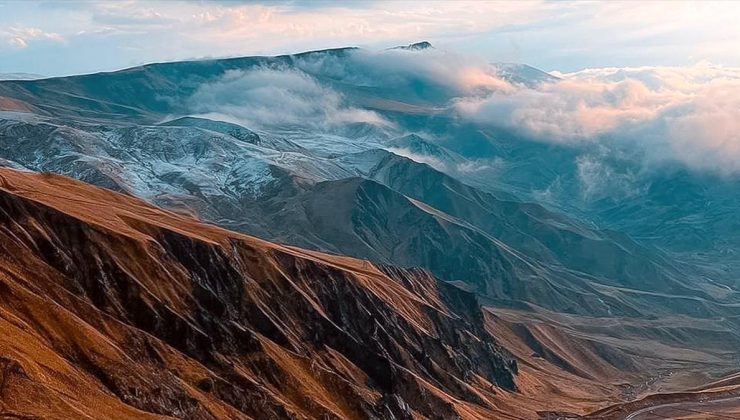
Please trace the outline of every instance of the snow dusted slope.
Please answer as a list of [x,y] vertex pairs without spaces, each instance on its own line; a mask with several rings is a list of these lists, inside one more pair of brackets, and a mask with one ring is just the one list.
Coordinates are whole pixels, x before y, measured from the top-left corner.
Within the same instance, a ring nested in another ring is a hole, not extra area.
[[198,127],[169,125],[112,127],[100,125],[68,126],[56,120],[45,119],[32,122],[8,120],[0,121],[0,133],[7,138],[15,138],[14,142],[0,144],[3,156],[9,161],[32,170],[57,172],[110,188],[124,191],[155,201],[167,195],[191,197],[207,200],[217,197],[238,201],[248,197],[258,197],[264,188],[274,180],[272,173],[275,167],[314,181],[346,176],[347,172],[329,161],[316,157],[289,141],[282,141],[287,150],[277,150],[261,145],[276,146],[260,140],[259,136],[243,128],[250,136],[234,136]]

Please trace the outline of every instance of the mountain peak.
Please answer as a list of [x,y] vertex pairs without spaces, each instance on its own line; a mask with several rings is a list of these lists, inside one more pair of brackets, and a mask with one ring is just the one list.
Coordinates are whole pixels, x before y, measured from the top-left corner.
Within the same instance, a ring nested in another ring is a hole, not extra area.
[[434,48],[430,42],[426,41],[422,41],[420,42],[414,43],[404,46],[398,46],[390,49],[411,50],[416,51],[421,50],[432,49]]
[[512,83],[518,83],[530,87],[535,87],[543,83],[549,83],[559,81],[559,78],[537,68],[525,64],[517,63],[497,62],[499,63],[492,63],[493,68],[497,71],[498,76]]

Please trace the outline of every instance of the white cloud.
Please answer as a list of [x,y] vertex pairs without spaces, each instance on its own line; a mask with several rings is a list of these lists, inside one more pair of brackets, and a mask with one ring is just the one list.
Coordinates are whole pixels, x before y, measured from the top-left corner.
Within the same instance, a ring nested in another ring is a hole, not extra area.
[[597,200],[606,197],[618,198],[631,197],[645,191],[649,186],[644,183],[640,174],[630,168],[620,167],[619,171],[610,165],[606,156],[590,154],[583,154],[576,159],[576,175],[580,185],[581,199],[587,202]]
[[540,14],[542,1],[518,2],[484,2],[472,1],[438,2],[431,5],[424,5],[414,1],[382,1],[365,3],[325,3],[318,7],[302,6],[292,3],[240,4],[224,4],[218,5],[202,3],[194,9],[187,23],[196,30],[185,34],[203,40],[225,42],[260,40],[265,47],[282,47],[299,42],[322,42],[336,45],[361,43],[365,44],[380,41],[418,39],[448,33],[475,33],[500,25],[528,20]]
[[655,67],[588,69],[578,72],[558,75],[563,80],[531,89],[519,86],[515,92],[496,91],[484,96],[461,97],[456,101],[455,108],[461,116],[479,123],[509,128],[536,140],[572,144],[583,142],[622,145],[629,144],[643,150],[648,160],[658,161],[677,160],[692,168],[727,173],[740,172],[740,69],[723,67],[702,62],[692,67]]
[[495,75],[495,70],[481,60],[435,49],[422,51],[388,50],[384,51],[352,50],[344,54],[316,53],[295,59],[294,67],[269,68],[261,67],[249,70],[227,72],[219,81],[202,86],[190,99],[191,111],[202,114],[213,113],[229,116],[251,127],[300,126],[318,128],[329,128],[352,122],[360,122],[389,127],[393,125],[375,112],[354,106],[350,106],[343,96],[315,78],[330,79],[359,86],[374,87],[396,94],[431,95],[436,102],[444,105],[447,100],[456,96],[478,94],[495,90],[510,91],[515,88]]
[[446,163],[442,161],[431,156],[415,153],[405,148],[388,147],[390,148],[385,149],[396,155],[407,158],[415,162],[420,163],[426,164],[440,171],[444,171],[447,167]]
[[[41,28],[44,32],[59,34],[69,42],[70,48],[44,52],[55,56],[43,67],[27,64],[28,59],[18,60],[18,64],[4,63],[5,71],[22,71],[55,74],[105,69],[112,70],[138,63],[202,57],[290,53],[338,46],[359,45],[378,48],[423,40],[459,51],[484,55],[496,61],[524,62],[543,68],[577,69],[587,65],[630,65],[648,63],[691,63],[703,58],[740,66],[736,40],[740,38],[740,7],[734,2],[658,2],[486,1],[439,1],[432,4],[415,1],[332,2],[258,1],[116,1],[12,2],[4,3],[0,1],[0,28],[15,26]],[[28,45],[27,38],[0,38],[1,44]]]
[[[297,61],[296,65],[308,73],[327,77],[360,86],[381,88],[390,91],[396,89],[398,93],[407,90],[416,90],[413,95],[426,96],[442,95],[447,99],[454,96],[478,94],[493,91],[511,92],[515,87],[496,75],[496,70],[480,57],[459,54],[441,49],[431,48],[425,50],[413,51],[398,49],[374,51],[359,48],[339,57],[333,54],[312,54]],[[438,101],[444,98],[435,97]]]
[[392,125],[373,111],[347,106],[341,95],[327,87],[320,84],[312,77],[297,69],[260,67],[255,69],[243,71],[229,71],[220,80],[201,86],[189,100],[191,109],[196,113],[205,114],[215,113],[225,115],[249,127],[257,128],[294,126],[296,127],[329,130],[343,124],[356,123],[366,123],[383,126]]
[[[192,97],[193,112],[225,115],[251,127],[300,126],[330,130],[347,123],[360,122],[386,126],[392,125],[377,113],[350,105],[340,94],[318,81],[315,77],[335,79],[355,85],[380,87],[385,92],[398,92],[415,84],[426,94],[438,93],[434,100],[449,101],[453,110],[461,117],[480,124],[503,127],[535,140],[572,145],[602,145],[611,150],[632,149],[644,163],[680,162],[691,168],[727,174],[740,172],[740,71],[704,62],[688,67],[654,67],[589,69],[572,73],[557,73],[561,80],[530,87],[511,84],[498,77],[493,69],[480,60],[439,50],[374,52],[355,50],[340,56],[332,54],[313,54],[297,61],[296,68],[265,68],[229,73],[218,82],[204,86]],[[594,165],[595,159],[578,162],[585,191],[596,191],[601,179],[620,184],[611,186],[629,194],[631,173],[624,176],[609,172],[609,167]],[[403,150],[391,150],[395,153],[441,168],[442,163],[423,156],[411,155]]]
[[14,48],[22,49],[27,48],[30,42],[38,40],[42,40],[58,42],[63,42],[64,38],[60,34],[52,32],[46,32],[38,28],[32,27],[27,27],[11,26],[5,30],[0,30],[0,38],[5,40],[6,44]]
[[25,48],[28,46],[27,41],[23,38],[15,36],[9,36],[6,38],[6,42],[12,47],[19,48]]

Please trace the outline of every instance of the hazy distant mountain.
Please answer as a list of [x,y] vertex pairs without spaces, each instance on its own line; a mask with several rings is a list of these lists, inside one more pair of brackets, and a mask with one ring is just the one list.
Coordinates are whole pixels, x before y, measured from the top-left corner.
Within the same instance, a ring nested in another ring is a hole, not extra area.
[[45,77],[41,75],[28,73],[0,73],[0,81],[5,80],[32,80],[41,79]]

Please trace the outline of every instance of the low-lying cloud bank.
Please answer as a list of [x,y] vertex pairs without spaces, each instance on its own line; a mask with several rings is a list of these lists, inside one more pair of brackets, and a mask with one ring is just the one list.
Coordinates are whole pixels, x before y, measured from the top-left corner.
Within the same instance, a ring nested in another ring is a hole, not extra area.
[[328,130],[350,123],[364,123],[403,131],[380,113],[366,109],[354,102],[351,89],[364,89],[392,99],[450,111],[461,119],[479,124],[505,128],[532,140],[570,145],[597,144],[616,149],[630,148],[647,163],[680,162],[693,169],[725,174],[740,174],[740,70],[702,62],[690,67],[657,67],[588,69],[573,73],[552,73],[556,78],[521,84],[510,77],[511,66],[499,73],[496,66],[475,58],[430,48],[425,50],[391,50],[376,52],[361,50],[307,54],[295,59],[293,65],[230,72],[216,82],[205,85],[190,99],[194,113],[222,115],[251,127],[261,128],[292,126]]
[[723,174],[740,173],[740,69],[718,66],[707,63],[700,63],[691,67],[657,67],[589,69],[574,73],[564,74],[555,73],[561,80],[531,88],[520,86],[514,91],[495,91],[482,95],[457,98],[454,107],[461,117],[482,124],[504,127],[536,140],[574,145],[584,142],[598,142],[608,147],[612,145],[636,147],[643,151],[648,162],[678,160],[693,169],[714,171]]
[[259,68],[241,71],[229,71],[218,81],[204,85],[190,98],[190,108],[194,113],[206,116],[216,114],[221,119],[231,120],[252,128],[297,127],[321,130],[352,123],[366,123],[384,126],[391,124],[375,112],[347,105],[340,94],[330,88],[321,84],[311,76],[297,69],[287,68]]
[[512,92],[514,87],[499,77],[482,61],[463,56],[431,49],[427,51],[390,50],[375,52],[356,49],[344,53],[318,52],[296,57],[292,65],[263,66],[237,71],[229,71],[219,79],[201,86],[189,100],[189,107],[193,113],[203,116],[214,116],[256,128],[266,128],[291,126],[319,130],[331,130],[344,124],[361,123],[390,128],[394,125],[376,112],[351,104],[343,94],[326,81],[363,88],[381,89],[384,94],[413,102],[419,101],[445,108],[451,98],[494,90]]

